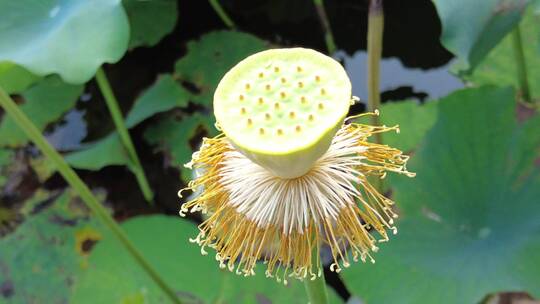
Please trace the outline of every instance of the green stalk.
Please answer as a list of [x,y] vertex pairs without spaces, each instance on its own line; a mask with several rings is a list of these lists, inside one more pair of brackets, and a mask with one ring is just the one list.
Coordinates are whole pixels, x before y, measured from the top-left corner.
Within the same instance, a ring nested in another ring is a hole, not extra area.
[[104,70],[100,67],[97,72],[95,77],[101,92],[105,100],[123,145],[127,151],[133,165],[131,168],[135,175],[141,190],[147,202],[153,205],[153,197],[154,195],[150,187],[141,164],[125,123],[117,100],[106,77]]
[[227,14],[219,2],[219,0],[209,0],[209,2],[212,7],[226,26],[232,29],[236,28],[236,26],[232,20]]
[[[380,108],[380,63],[382,52],[382,47],[384,19],[382,0],[370,0],[370,3],[368,17],[368,34],[367,41],[368,63],[368,111],[372,112]],[[371,115],[372,125],[380,125],[379,115]],[[376,143],[382,143],[381,135],[378,132],[375,136]]]
[[321,276],[314,279],[316,280],[311,280],[309,277],[304,279],[304,284],[305,288],[308,298],[310,304],[328,304],[328,297],[326,283],[324,273],[319,257],[319,253],[317,249],[314,249],[312,256],[312,261],[315,261],[321,272]]
[[324,6],[323,0],[313,0],[318,15],[324,32],[325,37],[325,41],[327,48],[327,50],[329,54],[333,54],[336,50],[336,46],[331,28]]
[[515,57],[518,81],[520,90],[522,97],[525,102],[531,102],[531,99],[529,87],[527,73],[527,68],[523,47],[521,34],[519,24],[515,28],[512,33],[513,46]]
[[181,303],[172,288],[168,286],[165,282],[129,239],[125,233],[96,198],[87,186],[61,156],[47,141],[40,132],[24,113],[20,110],[14,101],[4,91],[0,86],[0,104],[16,123],[26,134],[41,151],[54,165],[70,186],[74,189],[95,215],[103,221],[117,239],[134,259],[162,290],[170,299],[174,303]]
[[[373,112],[380,108],[380,62],[382,54],[383,31],[384,23],[384,16],[382,0],[370,0],[368,15],[368,34],[367,41],[368,63],[368,73],[367,77],[368,85],[368,111]],[[373,182],[376,189],[380,192],[384,190],[383,180],[376,178]],[[371,115],[371,124],[375,126],[381,125],[379,115]],[[382,137],[380,133],[375,133],[375,142],[378,144],[382,144]]]

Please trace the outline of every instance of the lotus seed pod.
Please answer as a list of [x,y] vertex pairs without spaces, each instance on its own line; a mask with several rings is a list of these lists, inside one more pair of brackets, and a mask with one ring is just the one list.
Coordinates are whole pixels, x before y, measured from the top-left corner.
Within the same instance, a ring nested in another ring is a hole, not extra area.
[[304,175],[328,149],[334,135],[341,126],[350,106],[351,96],[351,83],[343,67],[333,59],[316,51],[301,48],[267,50],[253,55],[240,62],[223,77],[215,91],[214,100],[214,111],[218,124],[231,143],[248,158],[281,178],[294,178]]

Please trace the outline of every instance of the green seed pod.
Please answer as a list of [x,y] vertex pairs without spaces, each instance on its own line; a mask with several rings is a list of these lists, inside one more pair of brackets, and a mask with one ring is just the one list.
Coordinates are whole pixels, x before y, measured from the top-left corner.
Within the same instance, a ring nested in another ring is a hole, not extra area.
[[328,149],[333,137],[342,124],[350,106],[351,96],[351,83],[342,66],[335,60],[317,51],[301,48],[267,50],[253,55],[243,60],[230,70],[221,80],[214,94],[214,111],[219,126],[235,147],[254,162],[264,167],[277,176],[283,178],[294,178],[304,175]]

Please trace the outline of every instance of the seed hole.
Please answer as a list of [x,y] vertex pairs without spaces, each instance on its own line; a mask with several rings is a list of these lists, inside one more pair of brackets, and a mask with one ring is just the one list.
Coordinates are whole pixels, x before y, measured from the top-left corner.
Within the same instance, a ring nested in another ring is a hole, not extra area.
[[280,105],[277,101],[274,105],[274,107],[276,110],[280,108]]
[[254,123],[253,122],[251,118],[248,118],[247,121],[247,125],[250,126]]
[[304,85],[303,82],[298,82],[298,86],[299,88],[303,88]]
[[264,99],[261,97],[258,98],[258,103],[259,105],[263,105],[264,103]]
[[286,82],[286,80],[283,76],[280,80],[282,84],[285,84]]
[[271,115],[269,113],[265,113],[265,118],[266,120],[270,120],[271,119]]
[[285,98],[286,96],[285,92],[280,92],[280,94],[281,98]]
[[259,78],[264,78],[264,73],[260,72],[258,75]]
[[301,96],[301,102],[302,104],[306,104],[307,100],[306,100],[305,96]]
[[296,70],[298,71],[296,72],[302,72],[302,70],[303,70],[301,66],[297,66]]
[[299,125],[298,124],[295,128],[296,132],[301,132],[301,126]]
[[242,107],[241,110],[241,114],[246,114],[247,112],[246,108]]
[[289,116],[291,119],[295,118],[295,112],[291,111],[289,114]]
[[321,95],[325,95],[326,93],[325,89],[323,88],[322,87],[320,91]]
[[242,95],[239,95],[239,100],[242,101],[244,100],[244,95],[240,94]]
[[323,103],[319,103],[318,105],[318,109],[321,110],[325,109],[324,108],[324,107]]
[[279,73],[280,72],[280,68],[276,66],[275,68],[274,66],[274,72]]
[[259,128],[259,134],[262,135],[266,132],[265,131],[264,128]]
[[248,82],[247,84],[246,82],[245,87],[246,90],[250,90],[251,88],[251,86]]
[[314,119],[314,115],[313,114],[309,114],[308,119],[309,121],[313,121]]
[[315,77],[315,81],[318,82],[320,82],[321,79],[319,75],[316,75]]
[[270,90],[271,88],[270,84],[266,84],[265,88],[266,90]]
[[277,129],[277,134],[279,135],[283,135],[284,131],[283,133],[283,130],[280,128]]

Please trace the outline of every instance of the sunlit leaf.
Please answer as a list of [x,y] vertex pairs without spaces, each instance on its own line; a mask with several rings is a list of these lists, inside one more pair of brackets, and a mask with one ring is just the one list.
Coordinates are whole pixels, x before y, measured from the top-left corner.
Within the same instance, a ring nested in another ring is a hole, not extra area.
[[130,27],[130,35],[129,48],[141,46],[153,46],[159,42],[162,38],[173,30],[177,19],[177,1],[173,0],[123,0],[123,4],[128,16]]
[[144,92],[135,102],[131,110],[128,114],[126,120],[126,125],[131,128],[139,123],[155,114],[169,110],[176,107],[186,107],[189,101],[190,93],[180,85],[169,75],[162,75],[157,81],[157,82]]
[[[479,85],[486,84],[518,86],[518,77],[517,73],[515,52],[511,35],[507,35],[500,44],[495,47],[473,72],[472,75],[464,75],[465,79],[475,84]],[[522,37],[529,86],[533,97],[540,97],[540,11],[536,12],[530,8],[520,24],[520,28]]]
[[[39,130],[43,130],[48,124],[57,120],[67,111],[74,106],[83,89],[83,85],[70,85],[63,82],[57,77],[47,77],[21,94],[25,102],[19,108],[26,114]],[[0,123],[0,146],[5,146],[16,147],[25,145],[29,140],[24,133],[9,116],[5,116]]]
[[193,100],[200,104],[210,106],[212,103],[212,95],[219,81],[230,68],[246,57],[250,55],[263,50],[268,47],[268,43],[249,34],[233,31],[218,31],[205,34],[198,40],[189,42],[187,54],[176,62],[175,72],[178,77],[183,80],[192,83],[200,92],[194,96]]
[[[306,296],[301,282],[292,281],[287,287],[264,276],[264,271],[259,271],[256,276],[243,278],[220,268],[212,255],[202,256],[198,246],[189,242],[189,238],[195,236],[198,232],[195,224],[179,218],[156,215],[136,218],[123,223],[122,226],[138,248],[168,283],[176,290],[178,295],[184,302],[195,303],[215,303],[221,301],[228,303],[306,303]],[[76,283],[74,295],[70,302],[77,303],[124,303],[132,301],[139,303],[167,303],[168,299],[119,244],[107,234],[95,247],[92,251],[86,271]],[[335,294],[332,294],[333,303],[337,302]],[[118,279],[118,274],[122,274],[122,280]]]
[[4,61],[5,62],[0,62],[0,87],[9,94],[14,94],[23,92],[26,89],[33,83],[37,81],[39,77],[34,75],[25,69],[13,63]]
[[83,83],[92,78],[99,66],[105,62],[113,63],[119,60],[127,49],[129,36],[129,26],[126,14],[120,0],[96,0],[92,1],[82,0],[49,0],[37,2],[32,0],[19,0],[15,1],[0,1],[0,11],[3,15],[0,19],[0,41],[4,42],[0,45],[0,60],[11,61],[24,67],[36,75],[45,75],[57,72],[67,83]]
[[[179,121],[172,117],[168,117],[149,127],[144,134],[144,138],[149,144],[156,145],[170,157],[173,165],[181,169],[183,179],[188,180],[191,176],[191,170],[185,169],[183,165],[191,160],[192,153],[194,152],[190,142],[196,134],[200,131],[208,136],[216,135],[217,131],[215,130],[213,118],[209,115],[204,115],[197,113],[189,116],[182,117]],[[198,147],[193,148],[198,149]]]
[[0,284],[2,291],[0,295],[0,303],[67,303],[70,295],[73,283],[77,280],[77,273],[86,266],[87,255],[92,243],[101,238],[101,227],[89,214],[89,210],[76,198],[69,192],[65,192],[58,197],[46,192],[39,192],[27,202],[21,211],[25,220],[12,232],[0,239]]
[[480,1],[460,0],[433,0],[441,21],[443,30],[441,37],[441,43],[459,59],[458,70],[469,70],[475,67],[482,59],[519,21],[522,13],[529,0],[484,0]]
[[514,90],[489,87],[459,91],[441,100],[438,107],[438,119],[411,160],[409,169],[418,173],[415,179],[391,178],[396,201],[401,215],[396,224],[400,232],[387,243],[381,244],[379,252],[375,254],[376,263],[355,265],[343,271],[342,275],[349,290],[369,303],[477,303],[488,293],[511,290],[528,291],[534,296],[540,295],[537,279],[540,275],[540,222],[537,217],[540,212],[540,167],[534,163],[540,155],[540,117],[536,117],[523,124],[518,124],[515,117]]

